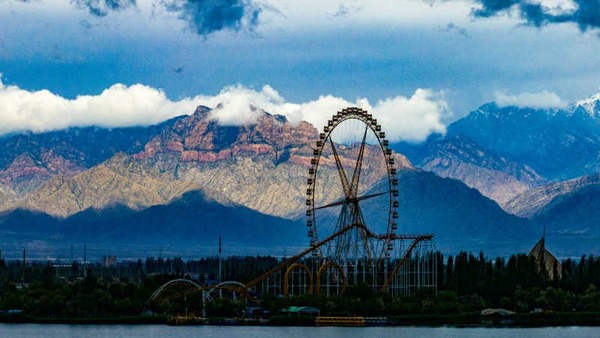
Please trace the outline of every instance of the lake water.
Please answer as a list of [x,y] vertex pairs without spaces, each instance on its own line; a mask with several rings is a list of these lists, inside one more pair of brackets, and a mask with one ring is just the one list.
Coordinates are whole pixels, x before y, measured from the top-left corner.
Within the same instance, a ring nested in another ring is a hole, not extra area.
[[48,338],[79,337],[92,338],[100,337],[129,338],[180,337],[253,338],[283,337],[288,338],[344,338],[348,337],[389,338],[405,338],[414,337],[419,338],[440,337],[457,338],[484,337],[488,338],[511,337],[545,338],[568,337],[572,338],[585,337],[600,337],[600,327],[558,327],[536,328],[465,328],[443,327],[377,327],[355,328],[331,327],[266,327],[244,326],[181,326],[175,327],[163,325],[95,325],[31,324],[0,324],[0,337],[21,338],[43,337]]

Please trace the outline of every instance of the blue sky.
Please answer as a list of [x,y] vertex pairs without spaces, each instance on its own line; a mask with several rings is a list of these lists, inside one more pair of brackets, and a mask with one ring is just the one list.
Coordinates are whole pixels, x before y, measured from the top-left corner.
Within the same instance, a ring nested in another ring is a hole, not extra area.
[[112,126],[152,123],[176,114],[190,113],[197,104],[215,105],[225,101],[227,109],[214,117],[225,124],[246,123],[253,113],[243,105],[254,104],[295,119],[306,119],[319,125],[334,110],[349,104],[366,107],[381,115],[395,139],[422,140],[431,132],[443,132],[447,124],[485,102],[496,100],[513,104],[558,107],[600,92],[600,1],[596,0],[434,0],[233,0],[191,1],[157,0],[0,0],[0,133],[28,130],[45,131],[69,126],[94,124]]

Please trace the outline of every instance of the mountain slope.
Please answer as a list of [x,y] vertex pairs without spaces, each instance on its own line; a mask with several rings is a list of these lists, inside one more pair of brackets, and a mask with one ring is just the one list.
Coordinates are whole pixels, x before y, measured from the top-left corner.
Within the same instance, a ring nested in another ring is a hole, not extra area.
[[135,210],[139,210],[151,206],[165,203],[189,190],[197,189],[197,185],[187,182],[174,181],[167,175],[154,172],[151,168],[147,168],[123,154],[118,154],[109,161],[72,176],[56,176],[28,195],[26,199],[19,204],[23,207],[47,213],[54,216],[65,217],[90,208],[100,209],[119,204]]
[[574,107],[569,110],[550,110],[513,107],[500,107],[492,103],[481,106],[478,110],[455,122],[448,127],[448,135],[462,135],[506,158],[529,166],[542,176],[549,180],[558,180],[572,178],[600,171],[600,118],[595,114],[591,114],[581,106]]
[[[158,246],[197,251],[203,246],[214,244],[220,233],[230,245],[237,248],[230,248],[246,254],[257,251],[263,252],[278,252],[278,248],[287,247],[293,252],[308,246],[304,216],[294,221],[266,215],[238,205],[225,206],[207,199],[202,192],[191,191],[167,204],[136,210],[118,205],[102,209],[89,209],[63,219],[53,218],[46,214],[19,210],[0,216],[0,231],[3,235],[3,248],[12,249],[29,241],[35,241],[35,247],[28,246],[28,250],[46,250],[47,256],[71,243],[85,242],[105,254],[118,251],[141,254],[146,250],[155,250]],[[526,251],[536,237],[529,222],[506,213],[493,202],[457,180],[443,179],[426,172],[415,170],[401,170],[398,175],[400,191],[398,198],[399,205],[398,233],[420,234],[433,232],[439,250],[446,252],[455,252],[460,250],[485,251],[491,254],[506,255],[516,251]],[[372,214],[381,213],[382,203],[364,204],[363,212]],[[321,234],[326,235],[327,224],[319,224]]]
[[92,167],[107,160],[119,152],[130,154],[139,152],[150,139],[166,126],[174,123],[183,117],[177,117],[160,124],[146,127],[133,127],[108,129],[95,127],[76,128],[37,134],[32,133],[16,135],[0,139],[0,183],[7,185],[20,195],[24,195],[32,191],[51,178],[57,175],[71,175]]
[[569,257],[575,257],[597,253],[599,249],[600,227],[600,185],[594,184],[576,190],[572,192],[556,198],[549,203],[533,217],[532,221],[536,224],[539,229],[546,228],[547,238],[547,242],[553,248],[558,248],[561,255]]
[[581,190],[592,187],[600,187],[600,174],[595,174],[574,179],[562,182],[557,182],[533,189],[517,196],[506,205],[506,210],[511,213],[523,217],[532,218],[541,213],[545,212],[544,210],[550,208],[554,205],[558,204],[576,194]]
[[477,190],[468,187],[458,180],[438,177],[432,173],[416,171],[402,171],[399,177],[399,229],[405,233],[434,233],[439,247],[445,251],[458,251],[462,248],[474,251],[482,250],[505,254],[512,251],[526,250],[527,246],[534,241],[536,235],[530,222],[506,213],[497,204],[481,195]]
[[504,207],[513,198],[529,189],[537,187],[549,181],[558,181],[596,173],[600,171],[600,93],[580,101],[564,109],[539,109],[512,106],[500,107],[495,103],[486,104],[448,126],[446,135],[433,135],[422,144],[399,143],[393,146],[395,150],[406,154],[417,167],[436,173],[440,176],[458,179],[475,188]]
[[135,255],[144,254],[161,246],[175,249],[179,255],[183,253],[192,254],[210,254],[202,247],[215,246],[218,236],[223,235],[229,254],[249,254],[264,253],[267,248],[272,249],[285,246],[303,246],[307,240],[303,237],[305,228],[302,224],[292,221],[259,213],[241,206],[225,206],[209,201],[200,192],[189,192],[167,205],[154,206],[138,212],[120,205],[101,210],[89,209],[64,219],[57,219],[45,214],[22,210],[17,210],[0,216],[0,227],[3,249],[20,250],[22,245],[29,242],[28,249],[32,255],[56,255],[60,248],[73,243],[87,242],[89,248],[95,248],[104,254]]
[[[434,234],[437,248],[443,252],[457,252],[461,250],[480,251],[496,255],[508,255],[515,252],[526,252],[537,238],[538,234],[531,221],[508,214],[493,201],[480,194],[477,190],[470,188],[458,180],[439,177],[427,171],[405,169],[398,172],[398,229],[397,234]],[[383,232],[387,223],[387,218],[382,219],[381,215],[386,215],[389,204],[384,195],[381,199],[373,198],[361,202],[360,207],[367,226],[376,233]],[[325,216],[320,214],[316,217],[319,239],[333,232],[331,224],[336,224],[339,208],[324,209],[319,213],[328,211],[329,215]],[[385,191],[385,184],[378,183],[367,194]]]
[[0,211],[6,210],[13,206],[14,202],[14,198],[16,197],[16,193],[11,189],[8,187],[1,184],[0,185]]
[[576,190],[562,196],[555,198],[542,209],[538,213],[533,219],[537,223],[546,226],[550,234],[560,237],[566,237],[573,236],[590,239],[596,241],[600,235],[600,184],[593,184]]
[[502,206],[513,197],[531,188],[541,184],[545,181],[534,170],[529,167],[507,159],[491,151],[480,146],[466,137],[459,135],[448,135],[444,137],[437,135],[431,137],[422,144],[399,143],[394,146],[395,150],[406,154],[415,165],[424,170],[432,172],[441,177],[458,179],[469,186],[478,190],[485,196],[497,202]]

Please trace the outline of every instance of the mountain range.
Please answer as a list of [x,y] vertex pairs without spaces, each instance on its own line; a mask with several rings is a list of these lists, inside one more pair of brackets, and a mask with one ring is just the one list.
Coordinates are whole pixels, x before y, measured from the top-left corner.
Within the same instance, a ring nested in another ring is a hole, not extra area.
[[[292,124],[285,117],[260,111],[257,123],[240,126],[221,126],[211,116],[211,109],[199,106],[193,114],[174,118],[155,126],[107,129],[99,128],[75,128],[45,133],[6,136],[0,140],[0,228],[4,248],[26,244],[49,256],[54,248],[78,241],[86,241],[113,251],[115,246],[128,247],[131,252],[169,245],[191,252],[215,242],[220,233],[231,245],[231,251],[241,253],[269,252],[268,248],[302,248],[308,245],[304,220],[306,184],[318,130],[307,122]],[[399,233],[434,233],[441,251],[479,250],[502,255],[528,250],[545,224],[558,246],[553,252],[567,255],[580,253],[572,247],[573,238],[588,240],[586,250],[599,250],[593,243],[600,234],[596,212],[600,199],[597,174],[600,166],[600,97],[595,96],[564,109],[540,109],[499,106],[493,103],[484,105],[449,126],[446,135],[433,135],[421,144],[398,143],[392,145],[398,171]],[[373,174],[364,176],[366,186],[376,186],[385,172],[377,162],[367,160],[365,164]],[[336,170],[333,158],[323,158],[320,171],[334,175]],[[340,192],[332,182],[325,191],[324,201],[334,201]],[[342,162],[354,158],[356,149],[339,149]],[[368,146],[366,152],[376,154],[379,149]]]
[[600,170],[600,93],[562,109],[545,109],[511,106],[501,107],[494,103],[488,103],[449,125],[445,135],[433,135],[425,142],[421,144],[399,143],[394,145],[394,149],[405,154],[416,166],[433,172],[443,177],[456,178],[477,189],[503,207],[519,194],[548,183],[555,183],[583,176],[597,174]]

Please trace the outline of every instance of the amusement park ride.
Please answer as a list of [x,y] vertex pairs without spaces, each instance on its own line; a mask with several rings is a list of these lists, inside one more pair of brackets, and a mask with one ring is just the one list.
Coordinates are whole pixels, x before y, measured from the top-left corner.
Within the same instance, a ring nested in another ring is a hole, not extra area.
[[198,284],[188,279],[176,279],[166,283],[156,290],[150,299],[154,301],[161,301],[183,296],[193,292],[203,291],[203,302],[210,301],[213,297],[227,294],[257,302],[266,294],[288,297],[305,294],[317,294],[332,295],[344,293],[347,287],[360,284],[367,285],[375,292],[386,292],[392,295],[408,295],[417,288],[437,288],[437,282],[433,235],[417,235],[397,234],[398,204],[398,183],[395,159],[379,123],[368,111],[357,108],[346,108],[331,117],[319,135],[308,172],[306,195],[307,232],[310,242],[309,247],[292,257],[288,258],[267,272],[246,283],[230,281],[208,286]]

